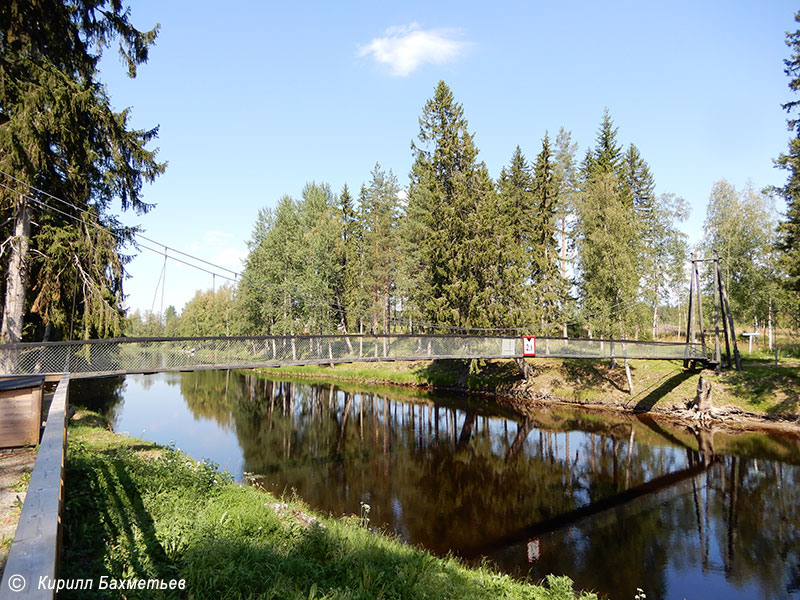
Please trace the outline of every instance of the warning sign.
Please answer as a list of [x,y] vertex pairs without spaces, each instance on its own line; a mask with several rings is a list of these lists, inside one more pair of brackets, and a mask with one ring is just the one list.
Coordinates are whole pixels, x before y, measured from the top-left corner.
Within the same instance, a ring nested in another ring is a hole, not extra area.
[[536,357],[535,341],[535,337],[531,336],[523,336],[523,356],[528,357]]

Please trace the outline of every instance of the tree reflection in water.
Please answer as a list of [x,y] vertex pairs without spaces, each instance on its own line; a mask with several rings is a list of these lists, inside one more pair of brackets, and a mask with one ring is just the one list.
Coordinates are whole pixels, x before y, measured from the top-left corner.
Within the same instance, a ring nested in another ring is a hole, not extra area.
[[549,573],[570,575],[578,586],[620,598],[631,597],[640,586],[650,599],[706,596],[780,598],[800,595],[800,509],[794,500],[800,487],[800,443],[795,437],[745,436],[665,425],[647,418],[593,413],[564,407],[540,407],[525,414],[506,412],[478,401],[407,394],[400,391],[278,381],[225,372],[182,373],[180,390],[194,416],[214,419],[224,428],[233,428],[241,446],[246,470],[256,474],[259,485],[278,494],[293,490],[313,507],[338,515],[359,513],[362,502],[370,505],[370,523],[441,555],[451,552],[479,560],[486,556],[509,573],[538,579]]

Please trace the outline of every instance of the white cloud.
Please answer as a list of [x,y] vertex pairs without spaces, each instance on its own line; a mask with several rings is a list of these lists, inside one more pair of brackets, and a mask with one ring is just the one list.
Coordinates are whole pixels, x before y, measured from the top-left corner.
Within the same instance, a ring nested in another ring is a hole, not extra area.
[[[233,242],[234,236],[229,232],[218,230],[205,230],[199,237],[199,243],[192,244],[187,251],[201,259],[218,266],[238,271],[242,270],[244,261],[248,254],[245,248],[237,247]],[[204,269],[216,270],[202,262],[197,264]],[[226,271],[221,272],[224,276],[232,275]],[[243,242],[240,246],[244,246]]]
[[440,29],[422,30],[417,22],[409,25],[390,27],[385,32],[385,36],[374,38],[369,44],[359,47],[358,56],[372,56],[376,61],[389,66],[393,75],[406,76],[425,63],[443,64],[459,58],[468,47],[468,43],[457,39],[461,31],[453,29]]
[[243,267],[243,263],[248,254],[245,250],[228,247],[218,252],[211,262],[221,266],[231,268],[234,270],[241,271]]
[[208,244],[218,245],[227,243],[234,237],[231,233],[223,231],[209,230],[203,233],[203,240]]

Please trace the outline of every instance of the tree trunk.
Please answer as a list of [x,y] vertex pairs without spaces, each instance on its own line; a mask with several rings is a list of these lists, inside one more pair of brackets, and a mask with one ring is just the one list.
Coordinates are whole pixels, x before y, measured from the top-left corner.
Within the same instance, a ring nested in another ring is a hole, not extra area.
[[535,375],[535,371],[531,365],[525,360],[525,358],[516,357],[515,361],[519,367],[522,372],[525,379],[527,380],[531,378]]
[[653,313],[652,336],[652,340],[656,340],[657,335],[658,321],[658,303],[656,302],[654,306]]
[[626,375],[627,380],[629,388],[629,393],[630,395],[634,394],[633,389],[632,377],[631,373],[628,360],[626,357],[624,360],[624,364]]
[[701,376],[698,381],[696,396],[693,402],[694,407],[701,412],[708,412],[713,408],[711,399],[712,393],[711,383]]
[[[2,320],[0,328],[0,339],[4,344],[19,343],[22,339],[25,299],[28,280],[28,256],[30,240],[31,221],[30,207],[25,199],[20,199],[14,227],[14,239],[11,246],[6,283],[6,290]],[[16,353],[12,352],[4,353],[0,357],[0,368],[5,373],[16,371]]]
[[769,301],[768,316],[768,347],[769,351],[772,351],[773,345],[773,332],[772,309],[772,302],[771,297]]

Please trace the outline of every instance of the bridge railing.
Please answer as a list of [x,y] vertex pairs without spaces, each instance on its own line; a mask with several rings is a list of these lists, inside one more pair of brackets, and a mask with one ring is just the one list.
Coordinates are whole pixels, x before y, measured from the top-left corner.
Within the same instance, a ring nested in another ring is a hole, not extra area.
[[[238,368],[365,361],[494,358],[522,357],[522,338],[436,335],[298,335],[292,336],[209,337],[185,338],[122,338],[98,340],[0,345],[0,375],[20,374],[83,373],[106,374],[169,371],[210,368]],[[676,343],[556,338],[537,338],[537,355],[566,358],[612,358],[683,359],[705,359],[698,346]]]

